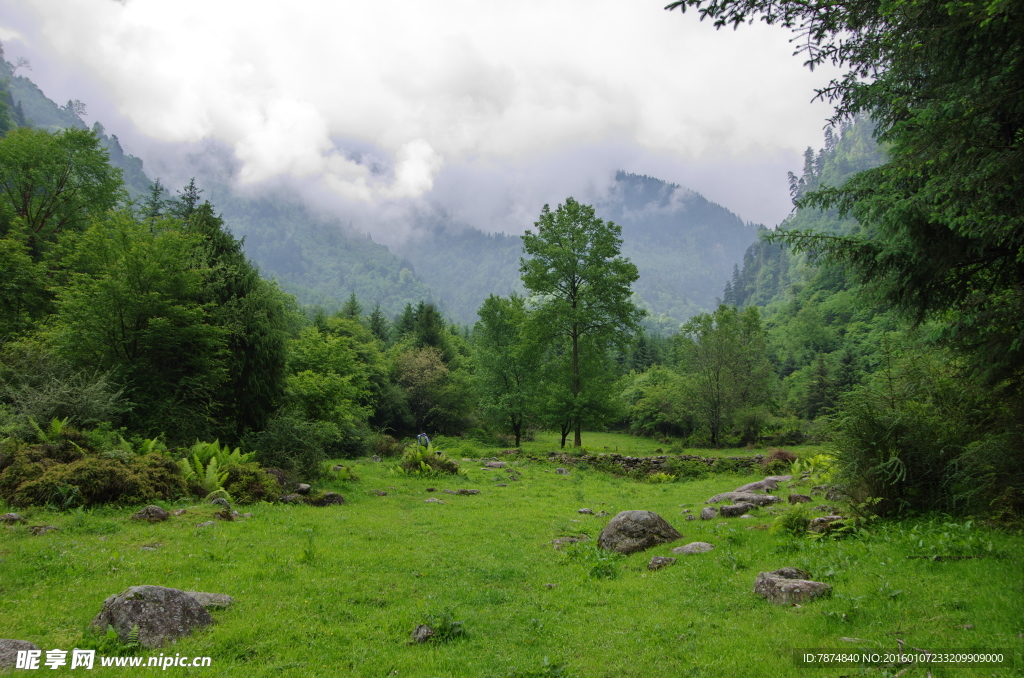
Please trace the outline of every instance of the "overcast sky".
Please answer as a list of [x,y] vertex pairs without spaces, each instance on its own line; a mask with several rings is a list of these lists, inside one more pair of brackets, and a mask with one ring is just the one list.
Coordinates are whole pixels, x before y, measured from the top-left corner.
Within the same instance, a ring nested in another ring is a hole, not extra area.
[[253,186],[284,181],[322,203],[366,214],[404,204],[436,204],[483,229],[519,232],[532,224],[544,203],[597,194],[618,168],[686,185],[752,221],[775,225],[790,211],[785,171],[799,171],[804,147],[820,147],[828,106],[810,101],[833,72],[805,69],[785,30],[758,25],[718,31],[692,13],[664,12],[665,0],[520,0],[506,3],[459,0],[377,3],[325,0],[285,3],[278,0],[0,0],[0,34],[9,62],[22,55],[31,61],[30,77],[56,102],[77,99],[87,103],[87,121],[100,120],[130,153],[143,157],[148,174],[186,176],[190,171],[177,165],[190,149],[225,148],[234,156],[238,184]]

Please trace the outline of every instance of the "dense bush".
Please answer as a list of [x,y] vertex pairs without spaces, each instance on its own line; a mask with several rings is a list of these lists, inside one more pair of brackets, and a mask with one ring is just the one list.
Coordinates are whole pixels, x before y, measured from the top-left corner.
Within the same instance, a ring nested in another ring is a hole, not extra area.
[[276,467],[305,480],[313,480],[320,476],[321,470],[321,462],[328,458],[324,447],[338,436],[337,428],[323,422],[310,422],[289,415],[272,418],[264,431],[247,434],[243,439],[243,444],[247,449],[255,451],[257,462],[266,467]]
[[15,457],[15,462],[0,475],[0,492],[5,500],[15,506],[54,505],[63,508],[111,503],[128,504],[150,503],[156,500],[173,499],[186,494],[186,485],[175,462],[161,455],[152,454],[126,462],[102,456],[90,455],[65,464],[32,462],[29,453],[21,452]]
[[404,452],[404,446],[396,439],[393,436],[381,433],[368,435],[365,439],[363,448],[366,456],[376,455],[382,458],[393,458],[400,457]]
[[281,487],[276,477],[260,467],[257,463],[251,462],[240,464],[231,464],[226,467],[227,476],[223,483],[224,488],[234,501],[241,503],[250,503],[258,501],[275,501],[281,496]]

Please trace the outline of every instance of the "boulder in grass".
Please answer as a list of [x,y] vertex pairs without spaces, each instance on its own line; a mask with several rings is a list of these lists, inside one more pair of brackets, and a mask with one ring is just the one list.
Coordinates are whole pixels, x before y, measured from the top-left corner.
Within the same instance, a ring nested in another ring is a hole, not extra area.
[[652,547],[679,539],[683,536],[658,514],[650,511],[630,510],[619,513],[609,521],[600,534],[598,544],[601,548],[627,554],[645,550]]
[[304,500],[302,496],[294,493],[282,495],[279,499],[280,502],[286,504],[293,504],[300,503]]
[[16,666],[17,655],[19,651],[39,651],[39,648],[34,644],[27,641],[11,639],[0,639],[0,670],[7,668],[12,668]]
[[777,482],[787,482],[792,480],[793,476],[791,475],[775,475],[773,476],[768,476],[763,480],[771,480]]
[[171,514],[159,507],[151,504],[137,513],[132,514],[132,520],[144,520],[148,523],[159,523],[171,517]]
[[765,478],[767,479],[746,484],[736,489],[735,492],[766,492],[778,489],[778,485],[776,481]]
[[[0,523],[11,524],[22,523],[27,522],[25,518],[20,515],[16,513],[7,513],[0,516]],[[23,641],[15,641],[18,642],[25,642]]]
[[489,461],[484,465],[488,468],[506,468],[508,463],[500,461]]
[[788,497],[788,501],[790,504],[807,503],[811,501],[811,497],[801,494],[790,494]]
[[692,542],[692,543],[672,549],[672,553],[690,555],[702,553],[710,551],[714,549],[714,545],[704,542]]
[[705,507],[701,512],[700,516],[701,520],[711,520],[717,517],[717,510],[713,507]]
[[578,509],[577,513],[579,514],[583,514],[594,515],[594,511],[592,509],[588,508],[580,508],[582,509]]
[[727,502],[734,503],[749,503],[758,506],[762,506],[777,503],[782,500],[777,496],[757,494],[746,492],[726,492],[715,495],[704,503],[711,504]]
[[648,564],[648,570],[656,570],[672,565],[676,562],[677,558],[658,556],[653,556]]
[[744,503],[739,503],[741,504],[729,505],[720,507],[720,515],[723,517],[732,517],[743,516],[748,511],[754,508],[754,504]]
[[570,474],[569,470],[568,470],[564,468],[556,468],[555,473],[557,474],[564,475],[568,475]]
[[435,630],[426,625],[421,624],[416,627],[412,635],[411,644],[420,644],[426,642],[435,635]]
[[230,595],[205,592],[186,591],[185,593],[195,599],[200,605],[206,609],[225,609],[233,605],[234,599]]
[[754,592],[778,605],[804,603],[817,598],[827,596],[831,594],[832,587],[825,583],[810,581],[808,572],[795,568],[786,567],[772,572],[762,572],[758,574],[754,586]]
[[327,492],[318,498],[309,501],[308,503],[314,506],[322,507],[336,505],[344,505],[345,503],[343,496],[335,492]]
[[92,627],[102,633],[111,625],[123,643],[128,641],[136,628],[139,645],[146,648],[158,648],[198,629],[213,623],[213,619],[207,611],[195,598],[181,590],[156,586],[144,585],[131,587],[120,593],[109,597],[104,602],[101,610],[91,623]]
[[295,487],[295,493],[301,495],[308,495],[311,490],[311,485],[304,483],[298,483]]
[[231,511],[230,503],[225,498],[221,497],[217,497],[213,499],[209,503],[221,506],[223,509]]
[[460,489],[456,490],[456,495],[475,495],[480,494],[480,491],[477,489]]

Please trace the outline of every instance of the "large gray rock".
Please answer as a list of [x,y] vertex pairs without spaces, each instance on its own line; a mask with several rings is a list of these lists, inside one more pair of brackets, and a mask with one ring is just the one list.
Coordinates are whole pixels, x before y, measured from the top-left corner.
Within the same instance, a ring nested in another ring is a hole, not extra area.
[[128,642],[134,626],[138,628],[138,641],[141,646],[148,648],[160,647],[190,633],[194,629],[203,627],[213,623],[212,617],[195,598],[181,590],[150,585],[132,586],[121,593],[109,597],[104,602],[101,610],[91,623],[92,627],[102,634],[109,625],[113,627],[122,642]]
[[746,484],[736,489],[735,492],[766,492],[778,489],[777,481],[767,478],[766,479]]
[[784,482],[791,481],[793,477],[792,475],[775,475],[773,476],[768,476],[763,480],[771,480],[777,482]]
[[657,514],[649,511],[633,510],[621,512],[611,519],[602,531],[597,544],[602,548],[625,554],[630,554],[679,539],[682,535]]
[[779,497],[771,495],[764,495],[747,492],[726,492],[715,495],[704,503],[711,504],[726,502],[734,503],[749,503],[758,506],[762,506],[776,503],[780,501]]
[[788,495],[788,502],[794,505],[800,503],[807,503],[811,501],[811,497],[802,494],[795,493]]
[[234,601],[233,597],[223,594],[204,592],[187,591],[185,593],[193,598],[206,609],[225,609],[233,605]]
[[717,517],[717,509],[713,507],[705,507],[701,512],[700,516],[701,520],[711,520]]
[[692,543],[679,547],[673,548],[672,553],[689,555],[702,553],[715,549],[714,545],[704,542],[692,542]]
[[787,567],[771,572],[762,572],[758,574],[754,586],[754,592],[776,604],[795,604],[807,602],[816,598],[830,595],[832,588],[829,584],[807,580],[810,574],[802,570]]
[[34,644],[28,641],[9,639],[0,639],[0,669],[9,668],[16,666],[17,653],[20,651],[37,651],[40,649]]

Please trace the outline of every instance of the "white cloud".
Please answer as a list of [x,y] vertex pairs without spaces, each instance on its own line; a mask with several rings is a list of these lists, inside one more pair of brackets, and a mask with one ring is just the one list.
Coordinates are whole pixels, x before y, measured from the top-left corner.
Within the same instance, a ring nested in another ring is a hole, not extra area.
[[[241,181],[258,182],[277,176],[308,177],[347,199],[385,200],[429,194],[445,175],[460,176],[459,168],[534,166],[539,156],[610,144],[634,157],[670,157],[693,166],[714,157],[751,158],[756,163],[818,143],[827,107],[808,105],[814,87],[827,81],[827,72],[809,73],[794,56],[785,31],[757,24],[718,32],[692,14],[665,13],[662,0],[642,3],[613,0],[521,0],[512,4],[457,0],[385,3],[321,0],[302,2],[179,0],[170,5],[161,0],[17,0],[23,29],[56,58],[93,78],[141,134],[167,142],[217,141],[234,149]],[[357,161],[356,149],[369,149],[390,168],[382,174]],[[602,176],[615,168],[596,161]],[[1,9],[16,0],[0,0]]]

